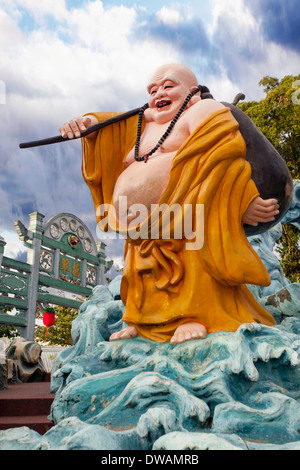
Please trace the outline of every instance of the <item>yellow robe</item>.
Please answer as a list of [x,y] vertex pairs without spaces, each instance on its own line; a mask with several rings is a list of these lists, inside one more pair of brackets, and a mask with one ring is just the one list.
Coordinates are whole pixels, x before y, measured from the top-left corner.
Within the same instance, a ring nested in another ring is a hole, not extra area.
[[[227,107],[213,113],[201,123],[179,149],[173,160],[169,182],[158,204],[179,204],[182,208],[186,204],[190,205],[195,221],[197,204],[204,204],[204,246],[198,250],[186,249],[186,239],[173,239],[176,228],[182,221],[175,218],[171,225],[170,239],[151,240],[150,234],[155,224],[162,225],[162,216],[153,221],[153,217],[145,221],[147,236],[144,240],[127,238],[125,246],[125,264],[121,287],[121,297],[125,307],[123,321],[135,325],[139,335],[154,341],[164,342],[169,341],[178,325],[194,320],[205,325],[209,333],[219,331],[235,331],[244,322],[257,322],[269,325],[275,324],[273,317],[257,302],[245,284],[270,285],[270,278],[262,262],[249,243],[243,228],[242,217],[248,206],[259,194],[251,175],[251,166],[245,159],[246,147],[236,121]],[[83,139],[83,176],[91,191],[96,209],[102,204],[112,204],[113,190],[118,177],[125,168],[124,160],[135,143],[138,116],[130,118],[100,130],[95,139]],[[100,122],[116,115],[111,113],[94,113]],[[126,234],[117,224],[110,211],[110,225],[120,232]],[[102,217],[97,217],[100,224]]]

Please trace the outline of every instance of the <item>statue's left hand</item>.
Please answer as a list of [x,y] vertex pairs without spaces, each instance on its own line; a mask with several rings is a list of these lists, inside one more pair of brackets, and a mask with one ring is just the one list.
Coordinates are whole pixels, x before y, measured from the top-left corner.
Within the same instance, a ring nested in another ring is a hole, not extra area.
[[265,200],[260,197],[255,198],[248,207],[242,218],[242,223],[250,225],[257,226],[259,222],[267,222],[275,220],[275,215],[279,214],[279,205],[277,199],[267,199]]

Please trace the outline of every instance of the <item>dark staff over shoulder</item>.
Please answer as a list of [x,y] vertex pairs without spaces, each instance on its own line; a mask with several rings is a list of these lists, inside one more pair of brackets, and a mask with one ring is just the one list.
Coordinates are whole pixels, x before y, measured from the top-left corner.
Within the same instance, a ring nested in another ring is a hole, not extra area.
[[[83,132],[80,137],[76,137],[71,140],[79,139],[88,135],[103,128],[113,124],[122,120],[124,120],[138,114],[141,108],[136,108],[125,113],[121,114],[109,119],[102,122],[89,127],[87,131]],[[70,141],[70,139],[62,137],[61,135],[56,136],[40,140],[22,143],[19,144],[19,148],[23,149],[25,148],[29,148],[46,145],[68,141]]]
[[[259,223],[257,227],[254,226],[244,225],[245,231],[247,236],[262,233],[266,231],[275,225],[281,220],[288,210],[291,203],[293,192],[293,180],[285,162],[282,157],[250,118],[240,109],[236,105],[240,99],[244,99],[245,95],[239,93],[232,103],[221,102],[224,106],[229,107],[239,126],[239,129],[245,141],[247,149],[246,158],[250,164],[252,169],[252,177],[260,194],[263,199],[276,198],[280,204],[279,214],[275,216],[275,221],[263,224]],[[80,137],[74,137],[77,139],[84,137],[91,133],[110,125],[138,114],[141,108],[137,108],[107,120],[89,127]],[[60,135],[51,138],[30,142],[20,144],[20,148],[27,148],[69,141],[71,140]],[[203,93],[202,99],[210,98],[213,96],[208,93]]]
[[[83,132],[79,137],[74,137],[72,140],[79,139],[110,125],[126,119],[138,114],[142,108],[136,108],[129,111],[118,115],[110,119],[106,120],[102,122],[89,127],[87,131]],[[21,149],[34,147],[69,141],[71,140],[67,138],[60,135],[40,140],[22,143],[18,144]],[[213,98],[209,92],[208,88],[203,86],[202,99]],[[236,97],[233,104],[237,104],[238,101],[246,96],[240,93]],[[149,107],[147,104],[145,106]]]
[[[22,143],[18,144],[21,149],[34,147],[64,142],[72,140],[79,139],[110,125],[121,121],[131,117],[140,113],[141,108],[136,108],[129,111],[118,115],[110,119],[106,120],[102,122],[89,127],[87,131],[83,132],[79,137],[74,137],[73,139],[69,139],[60,135],[40,140]],[[207,87],[202,86],[203,91],[202,94],[202,99],[213,98],[209,91]],[[239,93],[232,104],[237,104],[238,101],[245,98],[245,95]],[[148,107],[148,103],[144,105]]]

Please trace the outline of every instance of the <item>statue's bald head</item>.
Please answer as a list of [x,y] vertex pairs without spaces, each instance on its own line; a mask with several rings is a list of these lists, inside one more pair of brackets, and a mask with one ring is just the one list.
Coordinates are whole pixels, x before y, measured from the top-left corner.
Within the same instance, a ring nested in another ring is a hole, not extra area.
[[159,124],[164,124],[171,121],[179,112],[188,96],[193,92],[196,93],[190,98],[184,108],[187,109],[201,99],[196,77],[192,71],[183,65],[175,64],[166,64],[155,71],[147,87],[149,95],[149,110],[147,110],[148,118]]
[[183,65],[179,64],[167,64],[158,68],[154,73],[147,87],[148,92],[153,84],[158,82],[165,78],[172,78],[172,81],[177,82],[183,83],[190,89],[198,85],[197,79],[194,73],[190,69]]

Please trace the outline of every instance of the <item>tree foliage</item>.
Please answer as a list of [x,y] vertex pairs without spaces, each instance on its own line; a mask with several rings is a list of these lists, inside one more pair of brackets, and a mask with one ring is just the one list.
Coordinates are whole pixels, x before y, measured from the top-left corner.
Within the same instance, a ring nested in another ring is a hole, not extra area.
[[281,242],[276,251],[280,254],[281,260],[281,264],[286,277],[292,282],[300,282],[300,260],[299,237],[300,231],[294,226],[290,224],[285,224],[283,227],[283,233],[281,238]]
[[[296,76],[289,75],[284,77],[281,81],[274,77],[266,76],[258,84],[263,87],[266,97],[259,102],[253,101],[239,104],[239,107],[254,121],[257,126],[264,134],[284,159],[291,173],[293,179],[300,179],[300,75]],[[300,232],[295,226],[286,223],[283,227],[283,233],[277,250],[280,254],[282,266],[286,277],[292,282],[300,282],[300,252],[299,248]]]
[[240,104],[239,106],[255,123],[285,160],[293,178],[297,180],[300,176],[300,101],[297,97],[297,88],[300,89],[300,75],[296,76],[286,76],[280,82],[277,78],[271,77],[264,77],[259,83],[264,89],[266,96],[264,99],[258,102],[253,101]]
[[13,339],[20,336],[20,334],[16,328],[12,325],[7,324],[5,325],[0,326],[0,338],[5,337],[10,338],[8,339]]

